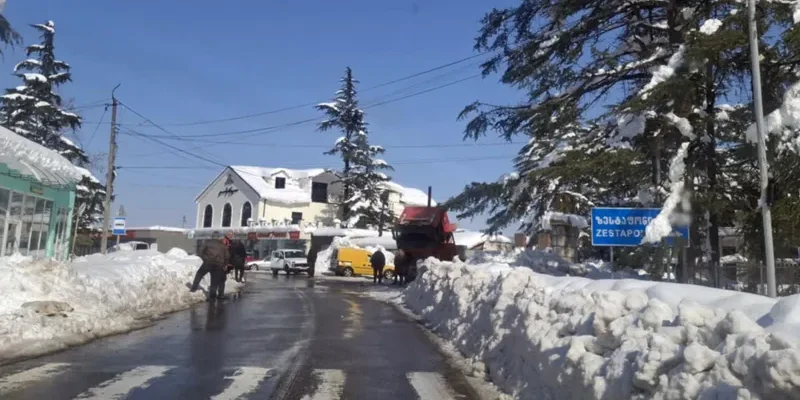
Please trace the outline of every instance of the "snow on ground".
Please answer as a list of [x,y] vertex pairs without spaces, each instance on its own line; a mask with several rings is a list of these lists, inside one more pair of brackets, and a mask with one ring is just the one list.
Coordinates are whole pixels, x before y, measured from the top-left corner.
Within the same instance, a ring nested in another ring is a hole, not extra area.
[[[93,255],[79,258],[68,264],[51,260],[35,260],[19,256],[0,258],[0,271],[4,279],[0,280],[0,342],[0,363],[20,358],[39,355],[84,343],[99,337],[120,333],[146,326],[162,314],[180,310],[205,299],[202,290],[191,294],[187,288],[200,264],[200,259],[178,249],[172,249],[166,254],[150,251],[121,251],[106,255]],[[229,278],[226,283],[226,292],[237,292],[241,286]],[[207,275],[200,287],[207,288],[210,280]]]
[[405,290],[404,303],[425,321],[427,325],[489,376],[496,385],[519,399],[800,399],[800,354],[795,333],[800,326],[800,295],[777,300],[754,295],[696,286],[635,280],[596,280],[574,277],[558,277],[500,263],[470,264],[442,262],[429,258],[421,268],[421,276]]

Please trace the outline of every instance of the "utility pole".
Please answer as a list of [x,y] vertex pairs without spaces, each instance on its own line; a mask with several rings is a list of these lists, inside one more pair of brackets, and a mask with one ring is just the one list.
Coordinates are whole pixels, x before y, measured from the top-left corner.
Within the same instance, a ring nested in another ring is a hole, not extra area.
[[186,222],[187,222],[185,214],[183,217],[182,215],[182,219],[181,228],[185,228]]
[[120,85],[118,84],[112,91],[112,110],[109,149],[107,177],[106,184],[106,195],[104,201],[104,211],[103,226],[101,242],[101,253],[106,255],[107,249],[111,215],[111,200],[113,193],[114,167],[117,147],[116,142],[116,123],[117,107],[118,103],[114,94]]
[[761,89],[760,62],[756,16],[756,0],[748,0],[749,38],[750,46],[752,85],[754,104],[754,109],[756,120],[758,156],[761,184],[761,193],[760,204],[762,215],[765,251],[767,287],[768,297],[777,297],[776,287],[775,264],[772,225],[770,205],[767,200],[769,185],[769,167],[767,163],[765,137],[762,93]]

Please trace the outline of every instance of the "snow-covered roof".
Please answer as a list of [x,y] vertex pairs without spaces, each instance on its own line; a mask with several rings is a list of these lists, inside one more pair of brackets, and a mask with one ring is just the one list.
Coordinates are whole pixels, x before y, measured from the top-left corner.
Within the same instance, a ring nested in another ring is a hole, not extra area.
[[80,181],[83,175],[71,162],[56,152],[41,145],[26,139],[19,135],[3,127],[0,127],[0,163],[7,165],[9,169],[14,170],[43,184],[52,186],[71,185]]
[[[294,204],[303,204],[311,202],[311,179],[326,172],[326,169],[320,168],[299,170],[283,168],[271,168],[248,166],[231,166],[229,167],[254,190],[258,193],[260,197],[268,200],[289,205]],[[276,189],[272,179],[275,177],[286,177],[286,183],[285,188],[281,189]]]
[[469,249],[473,248],[487,241],[495,243],[513,243],[513,240],[502,235],[494,235],[488,236],[481,232],[461,230],[457,230],[453,235],[457,246],[465,246]]
[[[385,183],[388,189],[399,193],[401,197],[401,203],[411,206],[427,206],[427,193],[419,189],[405,187],[393,181],[390,181]],[[433,198],[430,203],[434,207],[437,203]]]

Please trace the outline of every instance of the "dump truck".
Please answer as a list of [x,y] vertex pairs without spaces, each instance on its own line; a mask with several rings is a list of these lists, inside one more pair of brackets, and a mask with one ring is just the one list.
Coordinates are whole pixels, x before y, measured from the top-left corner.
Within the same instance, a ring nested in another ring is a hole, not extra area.
[[440,207],[431,207],[430,189],[429,187],[428,198],[428,206],[411,206],[404,209],[392,230],[392,234],[397,244],[398,251],[401,255],[401,260],[395,259],[395,267],[398,275],[405,274],[407,282],[413,281],[417,275],[417,261],[432,257],[445,261],[451,261],[457,256],[463,256],[463,250],[455,243],[454,234],[456,228],[455,224],[450,223],[446,210]]

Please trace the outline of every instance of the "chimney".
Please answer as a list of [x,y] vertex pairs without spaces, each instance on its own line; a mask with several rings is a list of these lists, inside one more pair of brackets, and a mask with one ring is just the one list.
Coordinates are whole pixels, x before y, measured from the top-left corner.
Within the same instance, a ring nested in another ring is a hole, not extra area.
[[427,207],[429,208],[431,207],[432,197],[432,187],[430,186],[428,186],[428,190]]
[[516,233],[514,236],[514,243],[515,247],[521,248],[525,248],[527,244],[527,236],[523,233]]

